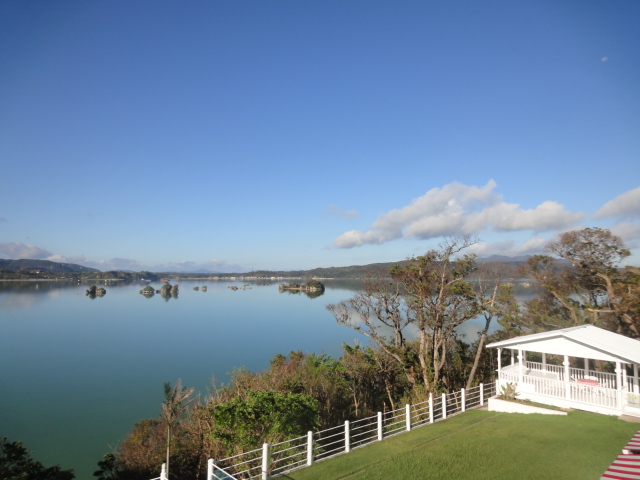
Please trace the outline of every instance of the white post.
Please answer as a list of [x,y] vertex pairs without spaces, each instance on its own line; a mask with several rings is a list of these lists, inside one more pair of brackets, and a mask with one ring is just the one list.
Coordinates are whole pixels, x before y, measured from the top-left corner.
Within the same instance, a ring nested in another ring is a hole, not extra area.
[[634,364],[633,366],[634,378],[634,393],[638,394],[640,391],[639,379],[638,370],[638,364]]
[[434,416],[433,399],[433,395],[431,392],[429,395],[429,417],[431,425],[433,422],[434,424]]
[[563,363],[564,367],[565,385],[565,397],[570,400],[570,366],[569,357],[566,355],[564,355],[564,359]]
[[378,439],[380,442],[383,438],[382,418],[382,412],[378,412],[377,414],[378,426],[377,424],[378,430]]
[[502,371],[501,370],[501,353],[502,349],[500,348],[497,349],[498,353],[498,359],[497,357],[498,362],[498,372]]
[[161,467],[161,471],[160,478],[162,480],[167,480],[166,465],[164,462]]
[[211,458],[209,458],[207,464],[207,475],[206,479],[209,480],[213,480],[214,478],[214,470],[213,472],[214,466],[214,460]]
[[545,370],[545,373],[547,369],[546,360],[546,353],[542,353],[542,366],[544,372]]
[[407,403],[405,407],[406,423],[406,431],[410,431],[411,429],[411,418],[410,405],[408,404]]
[[346,453],[350,452],[350,432],[349,421],[345,421],[345,451]]
[[307,446],[307,465],[310,466],[313,464],[313,433],[312,431],[308,431]]
[[466,400],[466,393],[464,388],[462,388],[461,391],[461,402],[462,410],[460,411],[465,412],[466,410],[466,404],[465,406]]
[[513,349],[511,349],[511,365],[514,365],[515,361],[514,363],[514,358],[515,350]]
[[442,418],[445,419],[447,418],[447,410],[446,412],[447,405],[446,400],[446,396],[443,392],[441,399],[442,397]]
[[616,384],[618,401],[617,402],[616,408],[621,409],[622,407],[622,371],[621,364],[620,362],[616,362]]
[[589,360],[590,359],[586,358],[584,360],[584,374],[585,378],[589,376]]
[[521,349],[518,350],[519,370],[519,378],[518,383],[521,384],[523,383],[523,377],[524,373],[523,368],[523,353]]
[[483,384],[482,382],[479,386],[480,388],[479,393],[480,391],[480,406],[483,406],[484,404],[484,391]]
[[269,444],[264,442],[263,446],[262,467],[262,480],[268,480],[269,472]]

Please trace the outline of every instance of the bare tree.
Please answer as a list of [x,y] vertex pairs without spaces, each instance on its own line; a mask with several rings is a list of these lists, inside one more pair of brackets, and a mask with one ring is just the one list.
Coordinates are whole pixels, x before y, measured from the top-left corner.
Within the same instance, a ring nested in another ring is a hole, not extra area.
[[415,384],[416,380],[403,354],[405,347],[404,329],[412,321],[405,297],[400,293],[398,284],[390,279],[368,277],[363,283],[363,289],[359,291],[350,299],[341,301],[337,304],[331,304],[326,307],[334,316],[339,324],[353,329],[374,341],[380,349],[402,366],[410,383]]
[[178,379],[174,387],[172,387],[170,382],[165,382],[164,387],[165,401],[162,405],[162,416],[167,424],[166,468],[167,478],[169,478],[171,431],[172,427],[182,416],[193,399],[188,401],[188,398],[194,393],[194,388],[181,387],[181,379]]
[[[384,281],[367,282],[362,290],[349,300],[327,306],[339,324],[347,326],[369,337],[390,357],[402,367],[409,382],[415,386],[420,380],[428,390],[435,390],[442,385],[444,367],[447,360],[447,346],[457,326],[477,315],[480,309],[473,287],[465,280],[475,269],[475,255],[462,255],[462,251],[477,242],[469,236],[452,236],[445,239],[438,249],[429,251],[423,256],[410,258],[406,265],[393,267],[389,273],[394,282]],[[419,337],[416,343],[408,344],[405,340],[404,330],[410,324],[417,328]],[[385,336],[385,330],[391,334]]]
[[475,269],[475,254],[461,254],[464,250],[478,242],[475,238],[465,235],[447,236],[437,249],[429,251],[423,256],[412,258],[407,265],[394,267],[389,274],[402,286],[411,312],[411,317],[419,330],[418,355],[423,383],[428,390],[434,390],[442,385],[444,367],[447,360],[447,346],[457,327],[466,321],[475,317],[479,313],[480,308],[475,291],[467,279]]
[[498,262],[488,262],[481,265],[475,276],[476,278],[475,287],[481,307],[481,314],[484,318],[485,324],[483,328],[479,333],[478,342],[473,364],[467,380],[466,388],[468,389],[472,387],[483,350],[488,331],[491,325],[492,320],[500,315],[501,307],[505,300],[511,305],[510,299],[513,295],[509,286],[503,284],[504,277],[510,273],[510,271],[505,264]]

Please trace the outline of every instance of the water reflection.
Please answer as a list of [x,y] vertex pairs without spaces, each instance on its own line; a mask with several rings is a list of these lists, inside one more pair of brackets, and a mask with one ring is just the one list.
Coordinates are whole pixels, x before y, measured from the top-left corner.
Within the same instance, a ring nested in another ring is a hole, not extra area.
[[[12,440],[22,440],[44,464],[59,464],[64,468],[74,468],[78,479],[90,478],[98,460],[124,437],[134,423],[143,418],[157,417],[162,399],[162,384],[182,378],[184,383],[203,393],[208,390],[212,376],[224,383],[234,367],[244,367],[253,371],[263,370],[276,354],[298,350],[340,357],[343,342],[368,344],[367,338],[337,323],[325,306],[350,298],[362,286],[359,280],[322,280],[326,288],[324,294],[310,300],[307,295],[278,295],[279,279],[223,281],[180,280],[180,293],[157,300],[155,292],[163,286],[157,282],[150,285],[154,293],[144,302],[138,293],[144,284],[119,282],[104,286],[108,294],[92,303],[85,300],[85,290],[92,284],[76,285],[70,282],[0,282],[0,323],[3,329],[0,338],[0,393],[0,432]],[[474,341],[482,324],[471,321],[459,328],[468,341]],[[520,299],[533,296],[533,289],[515,286]],[[195,285],[208,287],[206,295],[192,289]]]

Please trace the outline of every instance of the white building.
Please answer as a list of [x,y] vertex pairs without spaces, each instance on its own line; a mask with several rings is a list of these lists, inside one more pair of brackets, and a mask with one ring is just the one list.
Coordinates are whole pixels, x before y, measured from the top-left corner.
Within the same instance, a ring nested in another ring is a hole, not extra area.
[[[640,341],[589,325],[563,329],[523,336],[489,344],[487,348],[498,348],[498,391],[508,383],[516,384],[519,398],[551,405],[613,415],[631,415],[640,417],[640,392],[638,372],[640,361]],[[595,361],[611,362],[615,367],[615,374],[595,370]],[[502,365],[502,349],[511,350],[511,362],[507,365]],[[527,361],[527,351],[541,354],[541,362]],[[570,358],[577,359],[572,368]],[[549,355],[562,361],[553,361]]]

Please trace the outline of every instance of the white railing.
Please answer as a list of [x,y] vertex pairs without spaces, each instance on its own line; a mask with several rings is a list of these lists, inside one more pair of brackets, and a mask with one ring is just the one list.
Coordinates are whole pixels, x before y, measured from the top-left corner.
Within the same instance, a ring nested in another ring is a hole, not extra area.
[[[578,379],[586,378],[584,369],[572,369],[577,375],[570,374],[570,382],[565,382],[563,373],[553,369],[531,368],[543,364],[534,364],[534,362],[524,362],[523,369],[522,384],[520,384],[519,365],[509,366],[506,371],[502,370],[499,374],[500,381],[504,383],[512,383],[517,385],[520,392],[524,395],[528,393],[562,399],[594,406],[616,409],[620,408],[619,392],[615,388],[615,377],[613,387],[608,387],[610,379],[606,376],[601,377],[606,383],[595,386],[578,383]],[[590,371],[590,373],[603,373]]]
[[495,381],[491,383],[435,397],[431,396],[428,401],[385,412],[379,412],[374,416],[346,422],[342,425],[316,432],[310,432],[305,436],[294,438],[275,444],[264,444],[262,448],[216,461],[209,459],[207,480],[225,479],[232,480],[268,479],[276,477],[313,464],[319,461],[349,452],[353,449],[403,433],[417,427],[433,423],[467,410],[482,407],[485,403],[485,399],[495,395]]
[[605,388],[612,389],[616,389],[616,375],[611,373],[600,372],[593,370],[589,370],[587,373],[584,369],[576,368],[570,368],[570,376],[576,379],[582,379],[590,377],[598,381],[601,386]]
[[[572,368],[570,370],[570,377],[575,380],[590,377],[598,381],[603,388],[616,389],[616,375],[613,373],[609,373],[592,370],[585,371],[584,368]],[[525,369],[546,372],[554,373],[558,374],[559,380],[564,381],[564,366],[545,364],[537,362],[525,361],[524,364]],[[628,377],[628,385],[632,387],[633,385],[633,377]],[[628,391],[632,391],[631,387]]]

